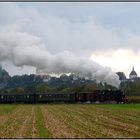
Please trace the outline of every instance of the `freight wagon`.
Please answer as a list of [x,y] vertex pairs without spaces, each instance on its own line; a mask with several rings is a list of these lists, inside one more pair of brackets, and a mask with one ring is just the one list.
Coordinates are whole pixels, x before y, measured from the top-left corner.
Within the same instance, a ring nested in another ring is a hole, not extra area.
[[0,93],[0,103],[42,103],[59,102],[73,103],[76,102],[109,102],[113,101],[118,102],[125,102],[126,100],[125,95],[121,92],[123,91],[117,90],[96,90],[93,92],[89,92],[71,93],[23,93],[25,94],[17,93]]

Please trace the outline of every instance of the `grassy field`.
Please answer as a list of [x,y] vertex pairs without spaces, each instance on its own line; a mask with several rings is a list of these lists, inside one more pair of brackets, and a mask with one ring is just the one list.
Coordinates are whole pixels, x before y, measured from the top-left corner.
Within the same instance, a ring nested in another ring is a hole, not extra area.
[[99,105],[91,104],[59,104],[55,105],[51,104],[46,104],[29,105],[25,104],[13,105],[8,105],[0,104],[0,138],[140,138],[140,104],[97,104]]

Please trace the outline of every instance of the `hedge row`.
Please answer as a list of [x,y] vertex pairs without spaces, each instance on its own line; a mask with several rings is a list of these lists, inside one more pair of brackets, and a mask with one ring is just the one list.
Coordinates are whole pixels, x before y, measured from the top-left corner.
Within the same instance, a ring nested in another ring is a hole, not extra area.
[[140,96],[127,96],[128,102],[129,103],[140,103]]

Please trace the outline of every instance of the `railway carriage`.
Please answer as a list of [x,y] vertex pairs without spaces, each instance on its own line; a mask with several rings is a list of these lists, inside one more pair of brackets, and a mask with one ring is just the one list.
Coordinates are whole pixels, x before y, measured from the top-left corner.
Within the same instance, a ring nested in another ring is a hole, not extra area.
[[11,103],[15,101],[15,95],[13,94],[9,95],[9,93],[2,93],[4,94],[0,94],[0,103]]
[[113,101],[118,102],[125,102],[125,95],[119,90],[95,90],[94,92],[90,92],[72,93],[23,93],[0,93],[0,103],[42,103],[59,102],[65,102],[67,103],[72,102],[70,103],[79,102],[98,102],[109,102]]
[[45,93],[39,94],[38,92],[36,95],[36,101],[42,103],[57,102],[74,102],[75,100],[75,93]]
[[15,96],[15,99],[17,103],[33,103],[34,101],[34,94],[30,93],[25,93],[27,94],[19,94]]
[[96,93],[94,92],[95,93],[87,92],[80,92],[82,93],[77,93],[77,101],[80,102],[93,102],[97,99],[95,99],[96,97]]
[[25,94],[21,93],[20,94],[18,93],[0,93],[0,103],[34,103],[35,101],[35,99],[34,94],[30,93],[23,93]]

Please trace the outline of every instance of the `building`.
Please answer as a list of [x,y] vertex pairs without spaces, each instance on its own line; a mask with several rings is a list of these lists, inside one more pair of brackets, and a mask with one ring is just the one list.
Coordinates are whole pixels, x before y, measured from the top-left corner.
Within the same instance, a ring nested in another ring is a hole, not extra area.
[[132,70],[129,75],[129,79],[131,79],[132,80],[137,78],[137,74],[134,69],[134,68],[133,66]]

